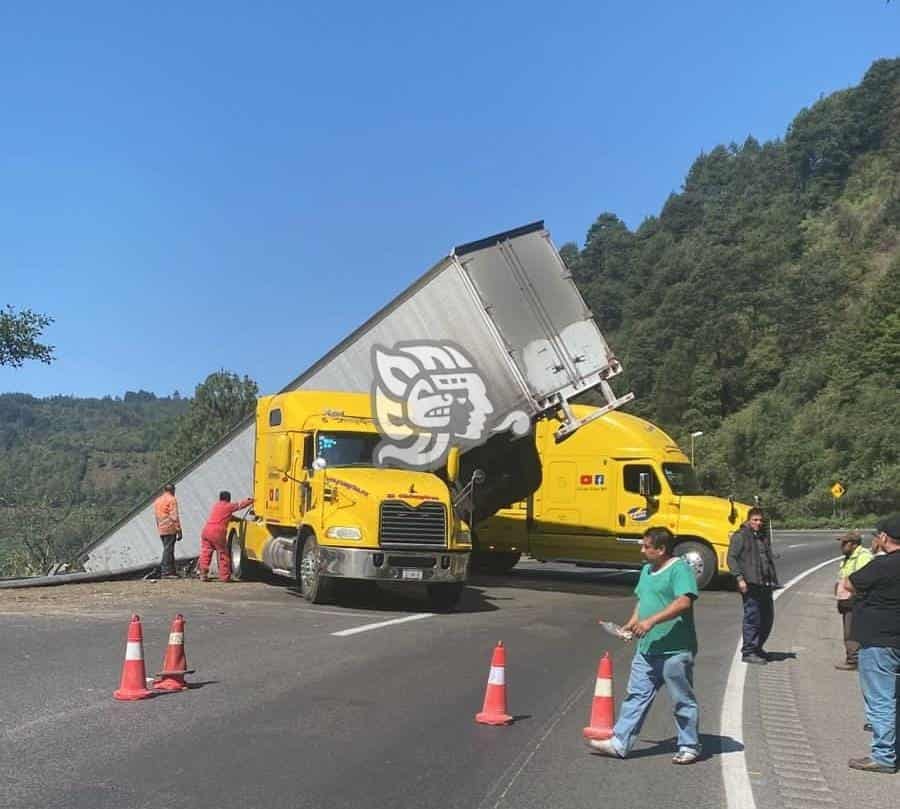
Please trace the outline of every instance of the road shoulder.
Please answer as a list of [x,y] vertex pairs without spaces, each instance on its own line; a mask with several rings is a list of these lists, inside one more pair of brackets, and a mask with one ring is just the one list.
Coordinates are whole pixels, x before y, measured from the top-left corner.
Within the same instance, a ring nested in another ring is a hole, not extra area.
[[825,567],[798,583],[777,602],[775,629],[767,646],[779,659],[764,667],[751,667],[747,674],[744,709],[746,758],[757,806],[824,807],[835,805],[891,805],[896,798],[897,777],[857,772],[847,767],[847,758],[868,755],[870,735],[863,730],[864,709],[856,673],[836,670],[833,665],[843,658],[842,628],[832,593],[837,563]]

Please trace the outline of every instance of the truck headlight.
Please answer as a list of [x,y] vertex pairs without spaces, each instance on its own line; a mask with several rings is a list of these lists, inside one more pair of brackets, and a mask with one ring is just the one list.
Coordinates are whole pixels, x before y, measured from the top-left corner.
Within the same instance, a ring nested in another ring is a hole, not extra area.
[[362,532],[358,527],[350,526],[332,526],[327,529],[326,536],[331,539],[358,540],[362,538]]
[[455,536],[455,541],[460,544],[466,544],[471,545],[471,532],[469,528],[461,526],[456,529]]

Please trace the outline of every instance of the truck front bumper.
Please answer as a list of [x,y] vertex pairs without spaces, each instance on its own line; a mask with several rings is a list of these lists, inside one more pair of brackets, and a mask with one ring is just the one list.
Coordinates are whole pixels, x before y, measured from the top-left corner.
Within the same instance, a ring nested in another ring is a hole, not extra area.
[[382,581],[419,581],[429,583],[452,583],[465,581],[469,558],[469,552],[442,550],[438,551],[370,549],[360,548],[339,548],[320,545],[320,574],[330,577]]

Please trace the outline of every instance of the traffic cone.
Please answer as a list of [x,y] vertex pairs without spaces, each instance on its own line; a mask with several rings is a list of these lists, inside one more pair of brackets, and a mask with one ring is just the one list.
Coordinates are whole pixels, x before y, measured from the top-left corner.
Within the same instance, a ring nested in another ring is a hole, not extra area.
[[146,688],[146,679],[143,655],[142,629],[139,615],[133,614],[129,626],[127,637],[126,652],[119,689],[114,692],[114,697],[119,700],[138,700],[153,696],[153,692]]
[[485,694],[482,712],[476,715],[476,722],[491,725],[503,725],[511,723],[513,719],[507,712],[505,674],[505,649],[502,641],[499,641],[493,652],[488,681]]
[[589,726],[584,728],[583,735],[588,744],[593,740],[605,740],[613,737],[614,713],[613,688],[613,668],[611,659],[607,651],[599,661]]
[[153,684],[154,689],[165,691],[175,691],[186,690],[188,686],[183,675],[193,673],[195,670],[188,670],[184,648],[184,618],[181,614],[177,614],[172,622],[167,649],[163,664],[163,670],[157,674]]

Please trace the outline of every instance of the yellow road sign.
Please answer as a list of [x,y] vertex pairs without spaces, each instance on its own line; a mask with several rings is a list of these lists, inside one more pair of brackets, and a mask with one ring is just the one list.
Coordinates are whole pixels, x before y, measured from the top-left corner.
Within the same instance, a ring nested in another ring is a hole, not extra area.
[[836,482],[830,489],[832,495],[835,499],[839,499],[845,493],[845,489],[840,482]]

